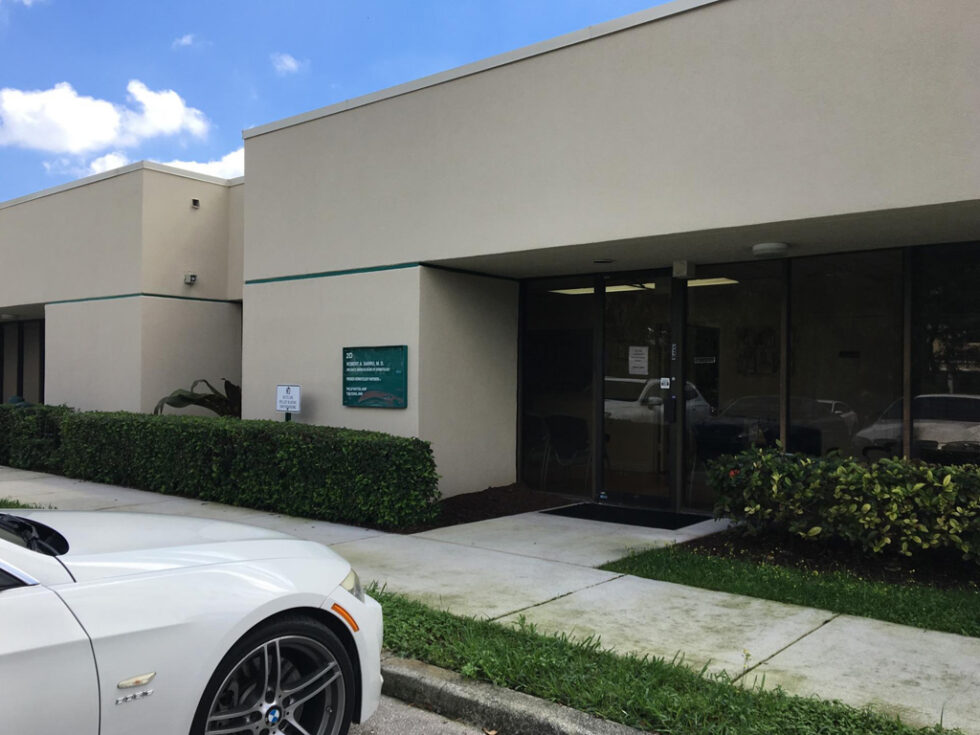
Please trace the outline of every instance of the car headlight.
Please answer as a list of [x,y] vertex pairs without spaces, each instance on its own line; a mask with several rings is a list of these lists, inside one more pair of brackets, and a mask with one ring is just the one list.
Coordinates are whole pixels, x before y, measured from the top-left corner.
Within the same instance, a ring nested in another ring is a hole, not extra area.
[[341,587],[347,591],[361,602],[365,602],[365,594],[358,575],[352,568],[349,573],[341,583]]

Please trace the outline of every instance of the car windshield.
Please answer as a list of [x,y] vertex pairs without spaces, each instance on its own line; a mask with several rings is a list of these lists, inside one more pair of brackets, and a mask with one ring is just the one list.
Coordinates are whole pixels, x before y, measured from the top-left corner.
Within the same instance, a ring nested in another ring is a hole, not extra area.
[[605,393],[604,397],[606,400],[625,401],[634,402],[639,400],[647,381],[642,380],[620,379],[611,379],[607,378],[605,381]]
[[[734,418],[748,418],[775,422],[779,422],[779,396],[750,396],[737,399],[724,410],[722,415]],[[832,415],[831,408],[833,401],[821,401],[800,397],[792,397],[789,404],[791,421],[811,420]]]
[[980,400],[970,397],[949,395],[951,396],[918,396],[913,401],[913,419],[949,421],[980,423]]
[[753,418],[774,421],[778,420],[778,413],[779,405],[778,398],[774,396],[754,396],[737,399],[722,412],[724,416],[736,418]]
[[[925,395],[914,397],[912,405],[912,420],[939,421],[950,421],[976,423],[980,423],[980,398],[969,396],[945,395]],[[883,413],[880,420],[902,420],[903,400],[898,399]]]

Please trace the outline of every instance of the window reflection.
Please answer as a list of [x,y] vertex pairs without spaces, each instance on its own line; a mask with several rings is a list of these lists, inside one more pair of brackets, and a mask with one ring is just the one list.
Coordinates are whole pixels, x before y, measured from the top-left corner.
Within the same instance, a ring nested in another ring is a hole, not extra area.
[[913,351],[912,456],[928,461],[943,463],[980,463],[980,291],[977,286],[980,275],[980,259],[976,243],[916,248],[913,252]]
[[[897,425],[882,432],[881,416],[902,392],[903,298],[903,267],[901,250],[889,250],[831,255],[793,260],[791,266],[791,357],[788,450],[820,456],[832,451],[857,457],[901,453],[901,408]],[[884,434],[890,435],[897,427],[897,437],[885,439]],[[881,441],[870,439],[874,434],[882,434]]]
[[604,415],[603,478],[606,497],[623,500],[639,497],[666,505],[671,496],[670,479],[670,427],[667,413],[670,409],[670,350],[671,346],[670,313],[671,284],[670,277],[607,278],[604,317],[604,361],[605,367],[603,403]]
[[[688,398],[686,478],[684,485],[684,506],[710,510],[714,499],[706,480],[706,462],[722,454],[737,452],[752,445],[773,444],[779,437],[779,412],[778,383],[780,355],[779,342],[782,296],[782,264],[777,262],[735,264],[699,268],[698,280],[708,283],[704,288],[689,282],[686,369],[690,387],[700,398]],[[691,411],[692,400],[701,410]]]
[[525,483],[543,490],[588,495],[592,493],[593,377],[593,291],[590,277],[536,282],[527,286],[525,294],[525,325],[523,351],[523,409],[521,433],[522,477]]

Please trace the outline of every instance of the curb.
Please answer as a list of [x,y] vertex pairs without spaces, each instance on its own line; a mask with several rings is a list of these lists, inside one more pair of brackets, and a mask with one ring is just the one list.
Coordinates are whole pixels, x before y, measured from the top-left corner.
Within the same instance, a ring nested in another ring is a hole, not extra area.
[[459,674],[414,660],[390,657],[382,659],[383,690],[385,694],[450,718],[470,723],[489,730],[496,730],[505,735],[638,735],[641,731],[595,717],[574,709],[522,693],[465,678]]

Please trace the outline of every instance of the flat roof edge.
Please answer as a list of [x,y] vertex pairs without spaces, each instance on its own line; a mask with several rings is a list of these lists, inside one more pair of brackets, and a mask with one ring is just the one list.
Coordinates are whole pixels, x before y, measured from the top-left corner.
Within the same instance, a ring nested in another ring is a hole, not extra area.
[[244,182],[244,176],[229,180],[180,168],[144,160],[72,181],[9,200],[0,203],[0,210],[59,193],[130,173],[140,170],[148,170],[225,186],[233,186]]
[[350,110],[472,75],[633,28],[725,0],[676,0],[670,2],[524,47],[391,87],[242,131],[243,139],[248,139]]

